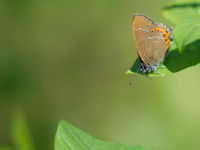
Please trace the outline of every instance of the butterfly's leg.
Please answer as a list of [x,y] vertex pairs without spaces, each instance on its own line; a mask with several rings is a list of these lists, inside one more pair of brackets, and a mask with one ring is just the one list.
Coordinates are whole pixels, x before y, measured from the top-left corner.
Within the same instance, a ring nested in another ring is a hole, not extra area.
[[[146,75],[149,73],[151,73],[152,69],[151,67],[148,67],[144,73],[145,73],[145,77],[149,79],[152,79],[148,76]],[[148,71],[148,72],[147,73],[147,71]]]
[[167,67],[163,65],[163,64],[159,65],[163,68],[165,68]]
[[164,75],[157,70],[154,70],[155,72],[159,74],[159,75],[163,77]]
[[152,79],[148,76],[147,75],[146,71],[144,74],[145,74],[145,77],[151,80]]
[[165,76],[157,70],[157,66],[154,67],[152,67],[152,70],[159,74],[161,76]]

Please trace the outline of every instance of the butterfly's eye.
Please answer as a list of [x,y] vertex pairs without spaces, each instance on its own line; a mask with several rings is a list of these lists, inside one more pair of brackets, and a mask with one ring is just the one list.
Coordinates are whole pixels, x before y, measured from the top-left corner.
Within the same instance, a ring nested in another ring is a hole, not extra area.
[[172,42],[173,40],[173,38],[171,32],[169,35],[169,38]]
[[169,30],[170,30],[171,33],[173,30],[173,26],[171,26]]

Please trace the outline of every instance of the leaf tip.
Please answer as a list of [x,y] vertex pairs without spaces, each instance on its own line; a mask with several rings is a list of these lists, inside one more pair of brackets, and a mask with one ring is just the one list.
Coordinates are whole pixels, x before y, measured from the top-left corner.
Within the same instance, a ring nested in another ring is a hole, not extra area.
[[134,71],[133,73],[130,69],[126,71],[127,76],[129,74],[134,74]]

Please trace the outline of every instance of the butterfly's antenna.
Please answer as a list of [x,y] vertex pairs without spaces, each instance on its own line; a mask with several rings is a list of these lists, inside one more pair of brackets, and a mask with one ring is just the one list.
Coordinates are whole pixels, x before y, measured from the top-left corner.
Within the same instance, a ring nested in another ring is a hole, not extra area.
[[139,66],[134,75],[133,76],[133,77],[130,83],[129,82],[129,87],[131,87],[131,85],[132,85],[137,74],[140,68],[140,66]]

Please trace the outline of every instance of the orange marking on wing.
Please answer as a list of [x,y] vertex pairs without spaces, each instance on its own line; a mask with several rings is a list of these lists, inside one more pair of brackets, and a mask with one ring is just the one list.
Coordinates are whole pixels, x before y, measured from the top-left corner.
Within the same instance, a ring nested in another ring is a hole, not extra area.
[[170,32],[167,32],[165,28],[157,27],[156,27],[151,30],[153,31],[157,31],[162,32],[162,33],[165,37],[167,49],[168,49],[171,41],[169,37],[170,36]]
[[167,40],[166,43],[167,49],[168,49],[170,44],[170,40]]

